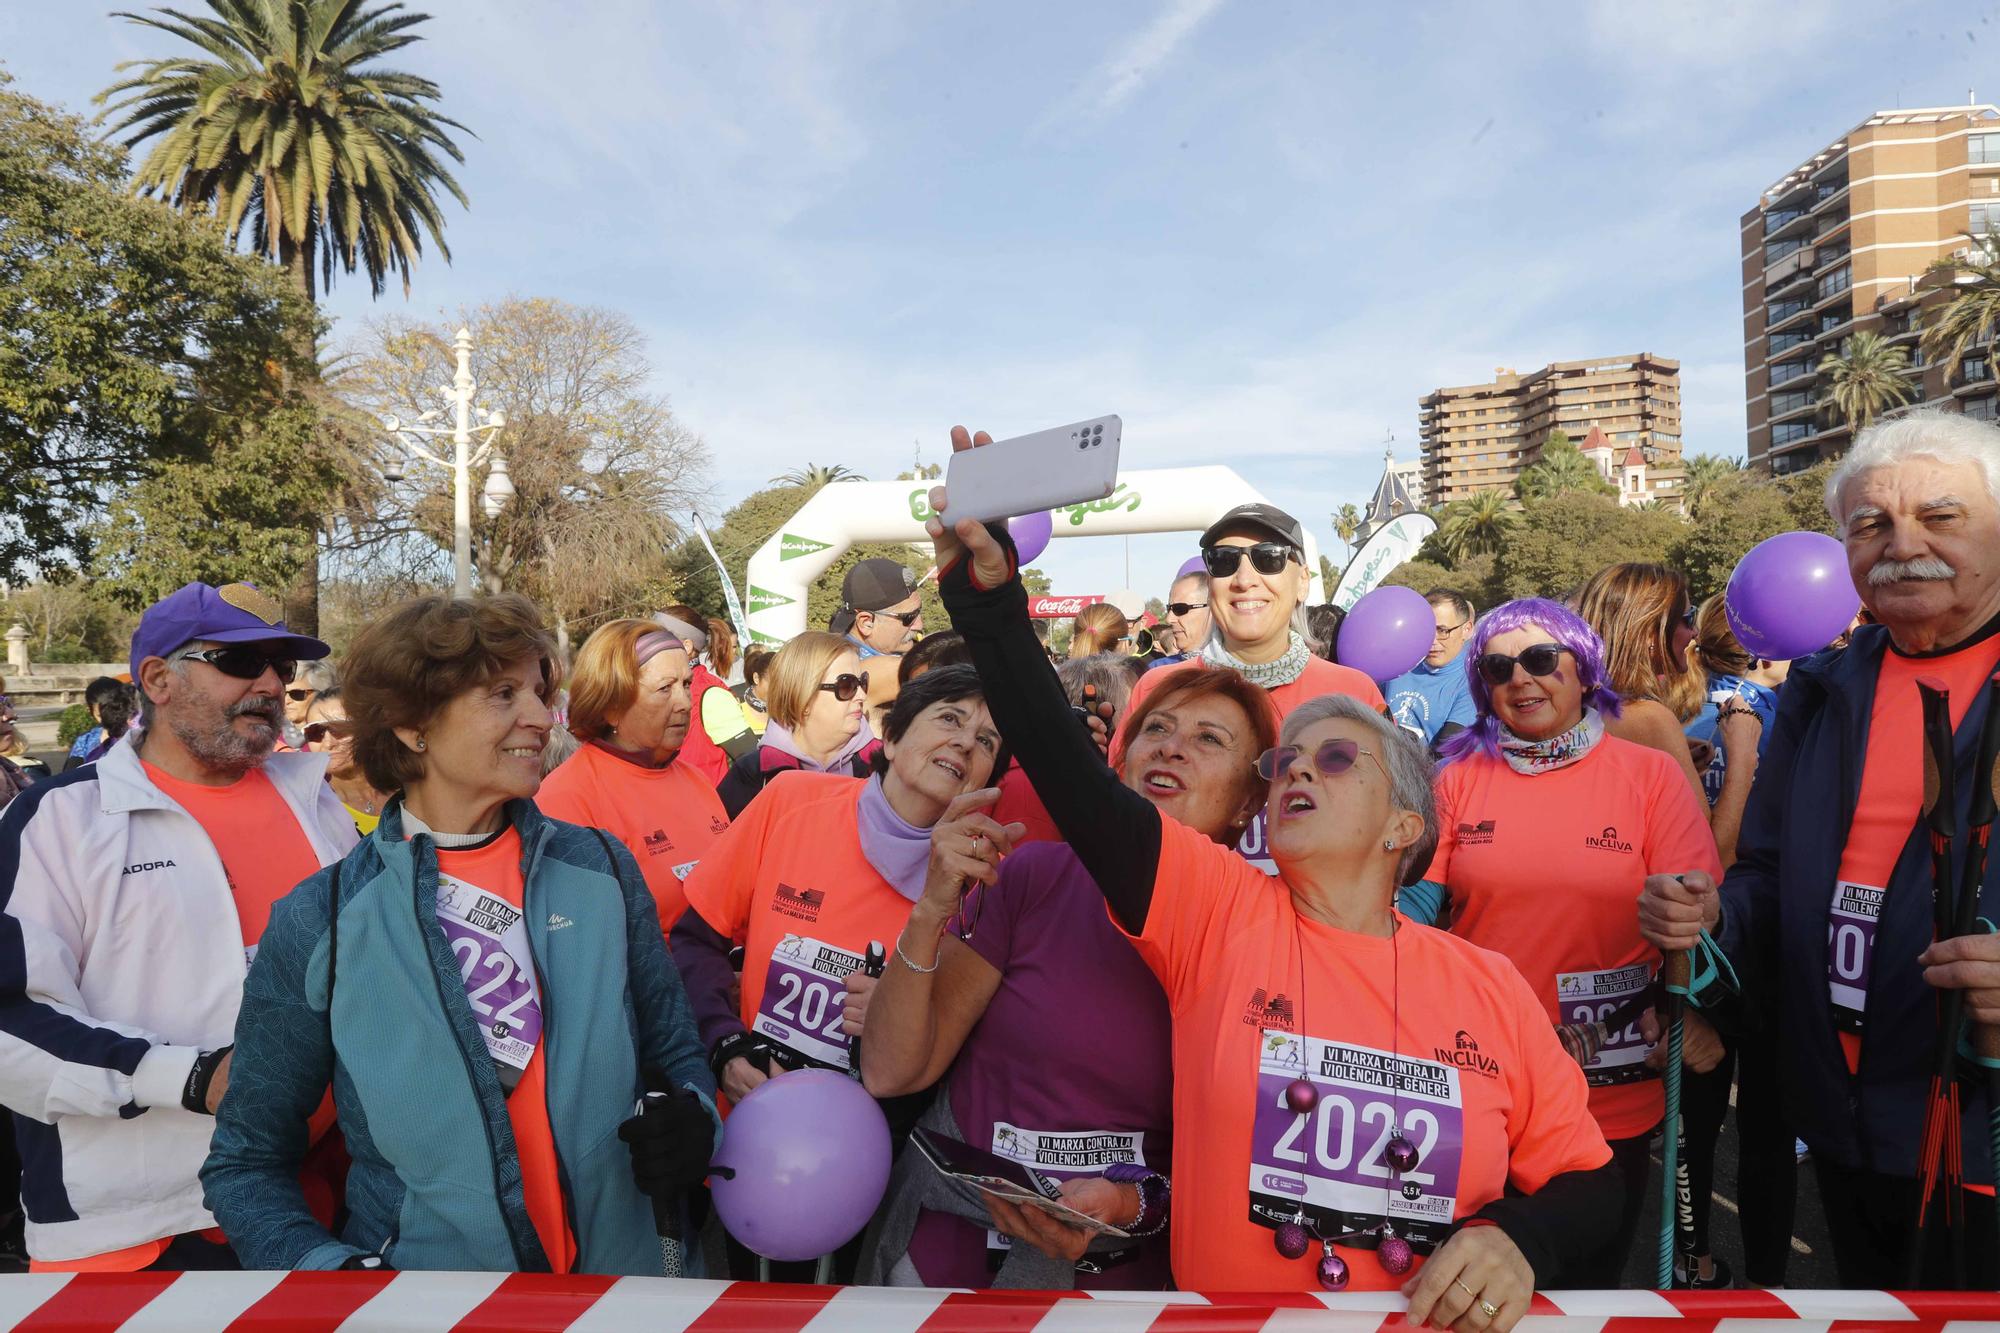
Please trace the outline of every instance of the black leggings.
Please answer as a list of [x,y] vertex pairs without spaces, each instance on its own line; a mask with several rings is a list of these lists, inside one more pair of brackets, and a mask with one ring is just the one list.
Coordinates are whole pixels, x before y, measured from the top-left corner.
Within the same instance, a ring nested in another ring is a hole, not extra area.
[[1574,1264],[1550,1282],[1537,1273],[1537,1286],[1546,1289],[1614,1289],[1620,1287],[1645,1208],[1647,1183],[1650,1174],[1649,1145],[1651,1130],[1630,1138],[1609,1141],[1613,1163],[1624,1185],[1624,1198],[1616,1230],[1605,1245]]
[[1744,1254],[1744,1278],[1757,1286],[1771,1287],[1784,1285],[1795,1219],[1798,1171],[1794,1132],[1784,1116],[1775,1038],[1766,1031],[1752,1031],[1741,1037],[1738,1063],[1736,1115],[1739,1145],[1737,1189]]
[[1690,1183],[1694,1255],[1711,1254],[1710,1222],[1712,1209],[1716,1144],[1729,1108],[1729,1094],[1736,1067],[1735,1048],[1726,1045],[1724,1057],[1715,1069],[1701,1075],[1684,1069],[1681,1084],[1681,1105],[1685,1124],[1686,1152]]

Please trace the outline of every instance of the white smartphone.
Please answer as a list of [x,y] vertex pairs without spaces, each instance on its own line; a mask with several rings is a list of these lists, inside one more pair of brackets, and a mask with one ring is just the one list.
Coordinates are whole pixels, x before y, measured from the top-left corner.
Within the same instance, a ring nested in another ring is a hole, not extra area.
[[1122,426],[1119,416],[1109,415],[953,453],[946,474],[947,506],[941,517],[947,528],[968,517],[985,522],[1106,498],[1116,486]]

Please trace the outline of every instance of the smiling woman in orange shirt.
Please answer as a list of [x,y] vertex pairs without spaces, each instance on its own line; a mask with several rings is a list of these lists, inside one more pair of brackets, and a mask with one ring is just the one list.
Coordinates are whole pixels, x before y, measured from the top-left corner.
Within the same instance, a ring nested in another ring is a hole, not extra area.
[[1427,858],[1436,829],[1423,748],[1361,701],[1336,695],[1305,702],[1287,717],[1279,746],[1262,756],[1278,881],[1162,813],[1105,767],[1079,728],[1061,724],[1068,707],[1028,625],[1025,596],[1005,531],[966,521],[950,532],[931,521],[946,606],[970,646],[996,720],[1120,926],[1166,990],[1171,1010],[1175,1111],[1172,1266],[1177,1284],[1191,1290],[1405,1289],[1412,1320],[1506,1332],[1527,1312],[1539,1275],[1564,1268],[1615,1220],[1621,1189],[1587,1105],[1583,1075],[1563,1051],[1535,998],[1506,959],[1405,920],[1392,906],[1397,882]]

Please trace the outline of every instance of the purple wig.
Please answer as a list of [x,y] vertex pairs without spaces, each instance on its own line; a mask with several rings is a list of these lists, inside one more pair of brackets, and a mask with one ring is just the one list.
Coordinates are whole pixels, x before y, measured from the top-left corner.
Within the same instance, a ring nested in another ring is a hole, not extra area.
[[1517,629],[1537,627],[1547,631],[1551,640],[1567,649],[1576,659],[1585,708],[1596,708],[1605,719],[1616,719],[1623,708],[1619,697],[1608,683],[1602,640],[1589,624],[1567,607],[1544,598],[1523,598],[1508,602],[1481,617],[1461,661],[1479,714],[1473,726],[1449,737],[1440,748],[1443,764],[1449,764],[1478,750],[1500,758],[1499,738],[1503,726],[1492,710],[1490,688],[1475,666],[1494,638]]

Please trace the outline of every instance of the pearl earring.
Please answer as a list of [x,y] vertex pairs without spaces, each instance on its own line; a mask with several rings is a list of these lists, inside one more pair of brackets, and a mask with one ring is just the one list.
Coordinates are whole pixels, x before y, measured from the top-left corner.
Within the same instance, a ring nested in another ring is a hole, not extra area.
[[1383,847],[1385,851],[1392,851],[1396,849],[1396,844],[1391,840],[1384,840]]
[[427,746],[427,741],[421,737],[417,741],[415,747],[419,752],[426,750]]

